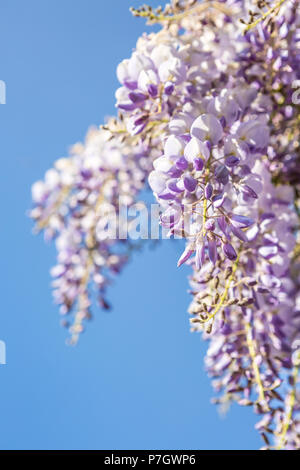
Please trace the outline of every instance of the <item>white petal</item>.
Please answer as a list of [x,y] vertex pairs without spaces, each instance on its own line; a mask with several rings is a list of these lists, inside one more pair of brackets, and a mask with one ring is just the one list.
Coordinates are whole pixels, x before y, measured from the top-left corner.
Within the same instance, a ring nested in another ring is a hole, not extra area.
[[194,159],[199,157],[202,155],[201,152],[200,144],[198,139],[194,137],[192,137],[192,139],[188,143],[185,148],[184,151],[184,155],[187,161],[192,162],[193,162]]
[[170,136],[166,141],[164,149],[164,152],[166,157],[172,157],[176,156],[178,157],[182,155],[183,149],[183,145],[181,141],[176,137],[174,136]]
[[223,129],[221,124],[215,116],[211,114],[203,114],[196,119],[193,123],[191,130],[191,135],[192,135],[203,141],[207,140],[211,141],[213,145],[219,142],[221,138],[223,133]]
[[54,169],[51,169],[47,171],[45,175],[45,180],[46,184],[49,189],[54,189],[60,182],[60,176],[58,172]]
[[40,202],[46,192],[46,186],[44,182],[42,181],[38,181],[32,185],[32,190],[31,188],[32,194],[32,198],[34,202]]
[[168,172],[173,165],[173,162],[168,159],[165,156],[161,156],[154,161],[153,165],[155,170],[162,172]]
[[139,75],[138,82],[138,88],[143,91],[148,92],[148,88],[147,88],[149,84],[157,84],[158,82],[158,78],[156,74],[153,70],[147,70],[147,72],[144,70],[143,69]]
[[152,171],[149,176],[148,181],[150,186],[153,191],[159,194],[160,193],[164,190],[166,186],[165,183],[165,175],[162,173],[158,171]]
[[118,65],[117,70],[117,77],[120,83],[124,83],[124,82],[128,77],[128,64],[129,60],[127,59],[125,60],[124,60]]

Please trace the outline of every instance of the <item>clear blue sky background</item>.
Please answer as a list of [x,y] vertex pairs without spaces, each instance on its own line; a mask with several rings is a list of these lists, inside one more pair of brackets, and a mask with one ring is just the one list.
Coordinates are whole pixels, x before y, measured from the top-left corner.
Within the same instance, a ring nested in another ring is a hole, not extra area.
[[138,254],[111,289],[109,298],[115,307],[110,314],[96,309],[94,318],[76,349],[65,346],[66,331],[60,327],[57,309],[52,302],[49,271],[55,260],[55,247],[45,245],[42,237],[32,237],[32,225],[25,215],[31,203],[30,186],[50,167],[55,159],[66,154],[69,145],[83,138],[89,125],[101,123],[106,115],[114,112],[115,68],[122,59],[129,56],[138,36],[146,29],[143,20],[132,18],[128,11],[130,5],[138,6],[140,1],[126,0],[2,0],[0,8],[0,78],[7,83],[7,105],[0,105],[1,205],[1,295],[0,338],[7,343],[7,365],[0,367],[0,449],[254,449],[259,447],[260,441],[253,428],[256,419],[250,410],[233,407],[226,419],[220,418],[216,409],[209,401],[213,393],[203,366],[206,345],[202,343],[200,335],[190,334],[186,310],[189,302],[187,276],[189,270],[175,268],[180,247],[166,241],[159,249]]

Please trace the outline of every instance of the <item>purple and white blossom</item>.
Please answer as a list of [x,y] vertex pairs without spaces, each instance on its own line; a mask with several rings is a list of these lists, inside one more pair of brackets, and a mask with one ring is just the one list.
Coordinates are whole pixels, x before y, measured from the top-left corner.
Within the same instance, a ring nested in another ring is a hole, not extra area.
[[[116,92],[117,119],[109,121],[105,128],[92,130],[83,145],[76,145],[68,158],[60,159],[32,189],[34,206],[30,214],[47,240],[55,238],[58,255],[57,265],[52,269],[54,296],[75,341],[83,328],[83,321],[91,316],[90,284],[96,285],[101,307],[108,308],[105,292],[113,274],[120,272],[133,248],[132,244],[112,234],[107,237],[107,226],[114,224],[113,213],[118,213],[118,201],[130,205],[138,200],[140,192],[149,186],[161,208],[160,222],[169,237],[184,238],[186,245],[177,262],[179,267],[185,263],[192,269],[190,282],[193,299],[189,309],[193,331],[201,331],[209,343],[205,364],[217,394],[216,401],[224,406],[233,401],[253,407],[261,418],[256,426],[267,448],[300,449],[300,399],[299,380],[300,358],[300,145],[299,106],[293,102],[294,84],[300,77],[300,17],[299,0],[284,0],[270,7],[264,2],[233,0],[214,2],[173,0],[162,10],[143,7],[133,13],[163,25],[161,31],[141,36],[131,56],[118,66],[117,75],[121,86]],[[70,312],[74,313],[73,322],[68,322]]]

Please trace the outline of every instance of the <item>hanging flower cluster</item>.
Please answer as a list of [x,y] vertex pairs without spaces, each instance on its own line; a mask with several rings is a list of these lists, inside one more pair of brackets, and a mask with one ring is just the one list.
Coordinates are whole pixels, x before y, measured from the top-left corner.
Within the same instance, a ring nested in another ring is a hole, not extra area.
[[[91,318],[90,283],[94,284],[98,293],[98,301],[105,310],[110,307],[105,297],[105,291],[114,274],[119,273],[134,247],[119,226],[120,207],[130,205],[137,201],[138,194],[144,186],[154,158],[159,152],[159,143],[154,139],[149,144],[148,139],[132,138],[122,139],[125,132],[124,123],[111,119],[105,127],[90,130],[84,144],[77,144],[72,148],[70,157],[57,160],[53,169],[46,172],[44,181],[37,181],[32,188],[32,196],[35,205],[30,215],[36,222],[36,231],[44,230],[46,241],[55,237],[58,254],[57,265],[50,271],[54,279],[53,284],[55,301],[60,305],[60,312],[64,317],[62,324],[70,329],[72,342],[76,342],[84,327],[83,321]],[[71,312],[73,319],[69,320]]]
[[[113,274],[120,271],[136,244],[124,237],[124,228],[120,217],[120,203],[129,206],[140,200],[144,189],[150,187],[160,207],[160,223],[170,237],[186,239],[186,247],[178,261],[178,267],[187,262],[192,271],[190,278],[192,301],[189,310],[193,331],[202,331],[209,344],[206,360],[207,369],[217,393],[216,402],[224,406],[233,401],[252,407],[261,417],[257,427],[268,449],[300,449],[300,391],[298,375],[300,364],[300,216],[300,92],[300,0],[281,0],[273,4],[263,1],[224,0],[220,1],[174,0],[163,9],[147,7],[132,11],[134,15],[147,18],[150,24],[161,23],[161,31],[141,36],[132,55],[118,66],[117,75],[121,85],[116,92],[117,118],[110,119],[103,127],[90,131],[84,144],[75,144],[68,158],[58,160],[42,181],[35,183],[32,189],[34,204],[31,214],[38,230],[43,230],[47,239],[55,238],[58,254],[57,264],[52,270],[54,295],[72,335],[72,341],[76,341],[86,319],[90,317],[90,286],[95,283],[102,307],[109,308],[104,294]],[[116,229],[109,235],[108,226]]]

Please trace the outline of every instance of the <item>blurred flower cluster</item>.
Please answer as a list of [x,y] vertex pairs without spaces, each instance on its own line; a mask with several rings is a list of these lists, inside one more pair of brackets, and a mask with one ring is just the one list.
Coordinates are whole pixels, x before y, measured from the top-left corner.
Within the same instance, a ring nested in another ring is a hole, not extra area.
[[47,240],[55,237],[58,254],[57,265],[52,269],[54,296],[65,319],[63,323],[70,328],[72,341],[76,341],[90,315],[92,282],[96,287],[100,304],[107,309],[106,289],[114,274],[118,274],[137,245],[123,236],[124,228],[118,218],[117,233],[110,236],[107,227],[120,209],[120,203],[129,206],[141,200],[144,189],[150,188],[160,206],[160,222],[170,238],[179,237],[186,239],[186,247],[178,261],[178,266],[187,263],[191,268],[190,282],[192,299],[190,310],[192,331],[202,331],[209,344],[205,362],[217,394],[215,401],[226,407],[233,401],[252,407],[261,416],[257,427],[264,441],[265,449],[300,449],[300,391],[298,375],[300,364],[300,146],[300,127],[299,100],[295,98],[295,84],[300,78],[300,15],[299,0],[261,1],[224,0],[220,1],[174,0],[164,8],[144,7],[132,10],[134,15],[146,18],[150,24],[160,23],[162,27],[158,33],[143,34],[132,54],[117,67],[117,75],[121,86],[116,92],[117,115],[100,128],[90,130],[84,144],[74,145],[68,158],[58,160],[42,181],[35,183],[32,189],[34,206],[31,212],[37,231],[43,230]]

